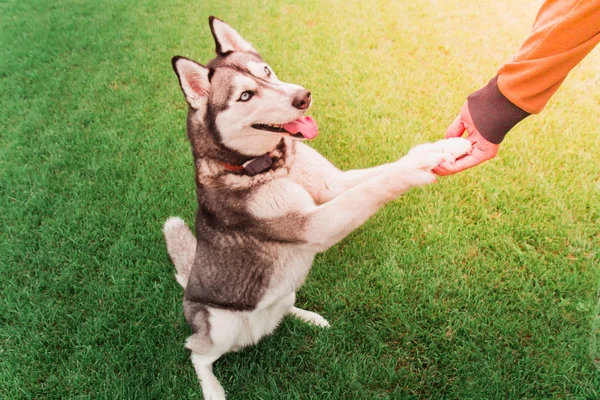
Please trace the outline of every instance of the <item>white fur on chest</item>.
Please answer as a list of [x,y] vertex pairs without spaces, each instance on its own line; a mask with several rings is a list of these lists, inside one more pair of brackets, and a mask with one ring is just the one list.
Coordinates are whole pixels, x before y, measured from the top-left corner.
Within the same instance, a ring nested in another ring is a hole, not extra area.
[[[294,214],[305,214],[316,205],[311,195],[302,186],[288,178],[280,178],[272,181],[264,185],[253,195],[248,204],[248,209],[252,215],[258,219],[286,218],[286,216]],[[274,250],[276,263],[269,287],[265,295],[258,305],[257,309],[268,307],[295,292],[303,283],[310,269],[316,253],[296,244],[278,245]]]
[[268,288],[265,294],[257,306],[257,309],[265,308],[296,292],[303,284],[309,272],[315,256],[315,253],[293,245],[288,245],[280,247],[277,252],[277,262]]
[[[290,243],[273,246],[269,250],[275,261],[272,275],[267,290],[254,310],[249,312],[239,312],[215,309],[211,309],[210,314],[211,332],[215,332],[219,337],[212,337],[214,343],[223,343],[224,349],[243,347],[255,343],[262,337],[271,333],[285,316],[292,310],[296,292],[304,282],[310,270],[316,253],[299,244]],[[313,198],[305,187],[289,177],[287,171],[283,170],[263,179],[270,179],[257,187],[247,204],[247,210],[258,220],[271,220],[281,218],[283,224],[287,216],[307,215],[317,206]],[[248,184],[251,182],[239,181],[238,185]]]
[[253,216],[259,219],[265,219],[283,217],[287,214],[294,213],[302,213],[314,207],[315,203],[310,194],[300,185],[287,178],[280,178],[272,181],[261,186],[252,197],[248,204],[248,209]]

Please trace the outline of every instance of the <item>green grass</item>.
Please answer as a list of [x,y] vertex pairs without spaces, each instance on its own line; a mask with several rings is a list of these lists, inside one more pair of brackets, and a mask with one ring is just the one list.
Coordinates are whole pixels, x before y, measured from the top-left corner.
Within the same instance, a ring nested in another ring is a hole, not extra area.
[[[294,6],[280,0],[246,1],[47,1],[27,2],[8,0],[0,2],[0,393],[1,399],[176,399],[201,399],[200,389],[183,343],[190,332],[182,316],[180,291],[161,236],[161,225],[170,214],[192,221],[195,209],[192,161],[184,132],[186,108],[169,60],[177,53],[207,62],[214,52],[206,17],[213,14],[225,19],[254,44],[282,79],[309,87],[316,99],[312,115],[319,121],[321,136],[311,144],[341,168],[365,167],[396,159],[415,144],[439,139],[469,93],[484,85],[528,34],[537,6],[514,0],[501,3],[464,1],[308,0]],[[343,242],[318,258],[298,298],[299,306],[320,312],[333,324],[331,330],[320,330],[290,319],[257,346],[225,357],[214,368],[231,399],[600,398],[600,315],[596,294],[600,279],[600,100],[599,53],[597,49],[574,71],[542,115],[528,119],[511,132],[497,160],[416,191],[389,205]]]

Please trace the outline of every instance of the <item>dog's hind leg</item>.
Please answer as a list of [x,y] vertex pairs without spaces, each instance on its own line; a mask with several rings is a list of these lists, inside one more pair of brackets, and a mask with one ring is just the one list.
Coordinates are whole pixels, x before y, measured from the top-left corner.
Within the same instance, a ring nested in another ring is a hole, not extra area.
[[296,295],[295,292],[286,297],[282,303],[288,311],[285,313],[295,317],[307,323],[321,327],[329,327],[330,325],[328,321],[320,315],[314,312],[309,311],[292,306],[294,305]]
[[[194,310],[187,303],[189,313],[185,319],[194,321],[189,325],[195,328],[195,333],[186,340],[185,347],[192,352],[191,360],[202,388],[204,399],[219,400],[225,399],[225,393],[221,385],[213,373],[212,364],[224,354],[237,347],[243,346],[240,340],[241,329],[245,328],[243,322],[244,318],[239,313],[226,310],[212,309],[208,311],[198,309]],[[184,301],[184,312],[187,305]]]
[[220,357],[220,355],[216,356],[209,356],[192,353],[191,359],[198,378],[201,384],[203,395],[205,400],[225,400],[225,391],[213,373],[212,368],[212,363]]
[[297,318],[310,324],[315,325],[321,327],[331,327],[328,321],[320,315],[314,312],[309,311],[295,307],[291,307],[290,314]]
[[187,338],[185,347],[192,351],[191,360],[202,388],[204,399],[219,400],[225,399],[225,394],[224,390],[217,379],[214,375],[212,369],[212,365],[223,353],[216,348],[206,333],[197,333]]

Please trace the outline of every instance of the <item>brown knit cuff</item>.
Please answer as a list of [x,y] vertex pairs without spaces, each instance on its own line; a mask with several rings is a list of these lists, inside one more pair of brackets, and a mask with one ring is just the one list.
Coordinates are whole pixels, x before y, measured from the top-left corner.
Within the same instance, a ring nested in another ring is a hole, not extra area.
[[492,143],[499,144],[502,142],[506,134],[518,123],[530,114],[510,102],[500,91],[497,84],[497,75],[483,88],[471,94],[467,99],[469,111],[475,126],[482,136]]

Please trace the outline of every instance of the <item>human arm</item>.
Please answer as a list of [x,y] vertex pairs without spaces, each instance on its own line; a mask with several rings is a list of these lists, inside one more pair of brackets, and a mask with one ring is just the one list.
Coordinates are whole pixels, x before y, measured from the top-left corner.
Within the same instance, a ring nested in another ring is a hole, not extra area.
[[469,133],[468,139],[477,143],[472,153],[473,157],[457,161],[454,165],[445,163],[433,171],[441,175],[447,175],[458,172],[495,157],[498,151],[498,146],[503,140],[506,134],[519,122],[531,114],[535,114],[541,111],[572,69],[600,42],[600,0],[547,0],[542,6],[536,18],[531,35],[527,38],[513,59],[500,67],[497,75],[483,88],[469,96],[458,117],[448,129],[446,138],[464,134],[464,129]]

